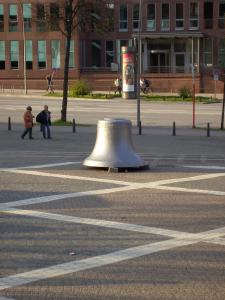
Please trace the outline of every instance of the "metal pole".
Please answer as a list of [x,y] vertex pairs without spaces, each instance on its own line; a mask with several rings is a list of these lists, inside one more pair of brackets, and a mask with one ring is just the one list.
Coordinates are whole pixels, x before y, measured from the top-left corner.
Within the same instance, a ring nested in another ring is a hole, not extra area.
[[192,36],[192,78],[193,82],[192,83],[193,87],[192,98],[193,114],[192,121],[192,128],[195,128],[195,75],[194,60],[194,40]]
[[225,77],[223,78],[224,82],[224,87],[223,98],[222,109],[221,124],[221,128],[219,129],[223,130],[224,128],[224,120],[225,106]]
[[23,69],[24,73],[24,92],[26,96],[27,94],[27,79],[26,62],[26,42],[25,27],[24,18],[23,9],[23,5],[24,4],[20,3],[22,18],[22,27],[23,43],[23,50],[24,58],[23,63],[24,71]]
[[141,68],[141,56],[142,52],[141,37],[142,19],[142,0],[139,0],[139,23],[138,40],[138,52],[137,69],[137,126],[139,129],[139,135],[141,132],[141,128],[140,130],[141,125],[140,108],[140,86]]

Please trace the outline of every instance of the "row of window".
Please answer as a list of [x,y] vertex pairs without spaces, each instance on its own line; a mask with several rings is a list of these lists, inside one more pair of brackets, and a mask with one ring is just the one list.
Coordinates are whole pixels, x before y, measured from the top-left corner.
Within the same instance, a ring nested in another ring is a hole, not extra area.
[[[143,65],[144,69],[150,66],[157,67],[166,67],[173,64],[178,67],[183,68],[190,65],[192,62],[192,50],[193,52],[193,62],[199,64],[198,58],[199,56],[199,44],[197,39],[193,39],[193,46],[191,39],[186,40],[180,39],[174,40],[149,40],[143,42]],[[103,54],[105,58],[104,66],[111,67],[114,62],[121,64],[121,47],[131,45],[132,40],[119,40],[115,41],[109,40],[104,42],[99,40],[92,40],[89,47],[87,43],[83,40],[83,46],[86,50],[82,52],[83,56],[82,67],[103,67],[102,62]],[[49,41],[50,45],[47,45],[48,41],[43,40],[39,40],[35,42],[31,40],[26,40],[25,45],[26,53],[25,57],[27,69],[33,69],[33,62],[37,60],[37,67],[40,69],[57,69],[61,68],[61,52],[64,56],[62,52],[60,40],[53,40]],[[7,42],[0,40],[0,69],[2,70],[6,68],[6,53],[9,53],[10,69],[19,69],[21,42],[17,41],[11,41]],[[203,61],[205,66],[212,66],[213,62],[213,44],[211,39],[205,38],[203,44]],[[221,39],[219,44],[218,61],[222,66],[225,66],[225,39]],[[75,67],[75,63],[74,40],[71,41],[70,56],[70,66],[71,68]],[[51,66],[47,66],[48,61],[46,57],[51,56]],[[47,54],[47,46],[50,46],[50,55]],[[34,53],[34,46],[36,55],[35,60],[33,59]],[[171,62],[175,59],[174,63]]]
[[[157,15],[156,4],[152,3],[147,4],[147,19],[146,24],[141,24],[142,30],[152,31],[156,30],[156,19],[160,19],[160,27],[162,31],[166,31],[170,30],[170,16],[172,9],[175,9],[175,30],[184,30],[184,3],[178,1],[173,8],[168,1],[161,3],[161,9],[160,16]],[[22,4],[9,4],[8,7],[9,32],[14,32],[18,31],[18,17],[19,11],[20,9],[23,16],[23,23],[24,29],[27,33],[32,30],[32,5],[28,3],[24,3]],[[190,1],[189,6],[189,30],[195,30],[199,28],[199,3],[195,1]],[[214,8],[213,1],[204,1],[204,10],[203,14],[204,18],[204,26],[207,30],[213,28]],[[37,22],[36,20],[37,31],[41,32],[46,30],[45,11],[46,9],[44,3],[37,3],[35,9]],[[119,31],[128,31],[128,7],[125,3],[120,5],[119,22]],[[59,7],[57,3],[50,3],[50,19],[55,20],[50,23],[50,28],[47,29],[54,31],[59,29],[56,20],[59,20]],[[140,10],[139,3],[133,4],[132,26],[134,32],[139,30]],[[218,28],[223,29],[225,28],[225,1],[221,0],[219,3],[218,22]],[[114,6],[112,3],[109,7],[110,12],[109,23],[110,30],[114,32]],[[0,3],[0,31],[4,32],[4,5]],[[96,12],[92,16],[96,16]]]
[[[61,67],[61,40],[51,40],[51,69],[57,69]],[[20,41],[9,41],[9,45],[7,45],[9,47],[10,61],[10,69],[19,69],[20,45]],[[39,69],[47,69],[47,45],[45,40],[39,40],[35,46],[37,47],[37,63]],[[26,68],[31,70],[33,67],[33,62],[34,44],[32,40],[25,40],[25,52]],[[0,40],[0,69],[5,69],[6,60],[6,42]],[[71,39],[70,52],[70,58],[69,67],[74,69],[75,64],[74,41]]]
[[[170,30],[170,16],[172,9],[175,9],[175,30],[184,30],[184,3],[178,2],[172,7],[171,3],[162,2],[161,7],[160,16],[157,16],[156,3],[151,3],[147,5],[147,19],[146,24],[141,24],[142,29],[146,29],[148,31],[156,31],[156,20],[160,18],[160,28],[162,31],[166,31]],[[195,1],[189,3],[189,30],[195,30],[199,28],[199,3]],[[214,10],[213,1],[204,1],[204,28],[209,29],[213,29],[213,24]],[[120,31],[128,31],[128,7],[125,3],[120,6],[120,18],[119,27]],[[225,1],[223,0],[219,2],[219,11],[218,28],[223,29],[225,28]],[[139,3],[133,5],[133,15],[132,26],[134,31],[139,30],[139,16],[140,12]]]

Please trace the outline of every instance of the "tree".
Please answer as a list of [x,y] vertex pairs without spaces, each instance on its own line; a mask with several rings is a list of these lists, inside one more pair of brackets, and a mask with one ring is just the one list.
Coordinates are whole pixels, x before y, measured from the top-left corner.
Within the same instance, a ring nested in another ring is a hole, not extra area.
[[54,3],[51,3],[46,18],[47,23],[49,27],[55,30],[60,30],[64,36],[66,40],[66,44],[64,66],[63,93],[62,107],[61,114],[61,120],[66,122],[67,118],[68,87],[69,77],[69,70],[70,48],[72,35],[80,30],[86,30],[92,31],[99,32],[106,28],[107,12],[107,4],[102,0],[58,0]]

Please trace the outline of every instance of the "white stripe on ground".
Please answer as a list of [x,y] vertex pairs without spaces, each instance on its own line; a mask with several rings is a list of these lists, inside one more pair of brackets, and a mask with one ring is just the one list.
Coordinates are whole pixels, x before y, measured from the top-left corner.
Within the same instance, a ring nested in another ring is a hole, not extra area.
[[217,238],[210,240],[210,243],[214,243],[213,244],[225,246],[225,239],[223,238]]
[[77,164],[81,164],[83,162],[79,161],[81,162],[72,162],[58,163],[52,164],[38,165],[23,167],[19,167],[15,169],[39,169],[51,167],[64,166]]
[[214,173],[212,174],[207,174],[199,175],[188,177],[183,178],[169,179],[157,181],[151,183],[151,182],[145,184],[147,188],[148,187],[153,187],[157,185],[163,185],[177,183],[183,182],[187,182],[203,180],[216,178],[223,177],[225,176],[225,173]]
[[121,230],[136,232],[142,233],[155,234],[169,237],[182,238],[193,238],[193,234],[160,228],[145,226],[126,223],[116,222],[112,221],[102,220],[87,218],[83,218],[67,215],[56,214],[37,211],[31,210],[20,210],[12,208],[7,208],[9,209],[1,210],[1,212],[32,217],[42,218],[44,219],[61,221],[66,222],[82,224],[102,227]]
[[210,195],[221,196],[225,196],[225,192],[221,191],[205,190],[200,189],[196,189],[177,187],[160,186],[157,186],[157,189],[169,191],[181,192],[190,193],[198,193]]
[[98,182],[110,183],[114,184],[125,185],[130,185],[135,186],[138,188],[151,188],[159,185],[174,184],[172,183],[186,182],[203,180],[215,178],[224,177],[225,173],[220,173],[206,174],[188,177],[183,178],[169,179],[145,183],[139,183],[122,181],[106,179],[87,177],[69,175],[53,173],[34,171],[21,170],[9,169],[2,169],[2,171],[19,174],[30,175],[48,177],[62,178],[66,179],[83,180]]
[[177,238],[139,246],[126,249],[103,255],[96,256],[91,258],[84,259],[79,261],[75,261],[35,270],[5,277],[0,279],[0,290],[3,290],[23,285],[41,280],[52,278],[90,269],[124,261],[155,253],[189,245],[192,245],[203,241],[207,241],[207,239],[217,238],[225,234],[225,227],[215,230],[194,235],[194,233],[192,238]]
[[1,171],[18,174],[30,175],[37,176],[49,177],[58,178],[68,179],[77,180],[83,180],[95,182],[108,183],[116,184],[121,185],[135,185],[135,183],[130,182],[126,182],[122,181],[105,179],[100,178],[96,178],[81,176],[77,176],[61,174],[44,172],[34,171],[23,170],[11,169],[2,169]]
[[186,168],[198,169],[202,169],[215,170],[225,170],[225,167],[221,166],[198,166],[194,165],[196,166],[190,165],[182,165],[184,166],[180,166]]
[[61,200],[65,199],[82,197],[86,196],[101,195],[114,193],[126,191],[135,190],[138,188],[130,186],[126,186],[124,187],[119,187],[108,189],[104,189],[91,191],[79,192],[63,194],[59,194],[55,195],[47,196],[40,197],[27,199],[9,202],[0,204],[0,210],[3,209],[10,207],[15,207],[29,205],[36,204],[45,203],[53,201]]

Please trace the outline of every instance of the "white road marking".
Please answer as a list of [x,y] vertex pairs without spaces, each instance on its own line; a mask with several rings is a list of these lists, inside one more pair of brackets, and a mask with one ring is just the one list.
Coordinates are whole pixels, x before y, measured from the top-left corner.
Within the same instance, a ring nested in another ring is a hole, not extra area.
[[181,192],[192,193],[198,193],[211,195],[220,196],[225,196],[225,192],[219,191],[206,190],[200,189],[196,189],[177,187],[160,186],[157,186],[157,189],[169,191]]
[[64,166],[77,164],[81,164],[83,162],[79,161],[81,162],[70,162],[58,163],[52,164],[36,165],[32,166],[22,167],[16,168],[19,169],[39,169],[51,167]]
[[3,297],[0,297],[0,300],[15,300],[15,299]]
[[15,207],[28,205],[44,203],[54,201],[72,198],[75,198],[87,196],[100,195],[115,193],[120,192],[132,190],[136,190],[137,189],[134,185],[134,187],[130,186],[127,186],[123,187],[119,187],[108,189],[104,189],[91,191],[79,192],[63,194],[59,194],[55,195],[47,196],[40,197],[27,199],[9,202],[0,204],[0,210],[3,209],[3,210],[9,207]]
[[[6,289],[41,280],[67,274],[115,263],[166,250],[202,242],[225,245],[225,227],[197,234],[182,232],[171,230],[131,224],[109,221],[55,214],[29,210],[19,210],[11,207],[33,204],[42,203],[68,198],[72,198],[93,195],[99,195],[132,190],[143,188],[154,188],[163,190],[188,192],[208,194],[224,196],[225,192],[183,188],[164,186],[166,185],[181,182],[186,182],[211,179],[225,176],[225,173],[207,174],[181,178],[161,180],[153,182],[143,183],[128,182],[122,181],[76,176],[58,174],[24,170],[12,168],[14,169],[2,169],[1,171],[9,172],[18,174],[22,174],[80,180],[84,180],[122,185],[126,185],[121,187],[83,192],[55,195],[44,197],[34,198],[0,204],[0,209],[3,213],[7,213],[47,219],[52,220],[98,226],[115,229],[154,234],[174,238],[169,240],[131,248],[115,252],[108,254],[73,262],[67,263],[10,276],[0,279],[0,290]],[[69,162],[65,163],[42,165],[23,167],[23,169],[42,168],[52,167],[73,164],[79,162]]]
[[142,233],[153,234],[176,238],[193,238],[193,234],[160,228],[145,226],[126,223],[111,221],[87,218],[83,218],[67,215],[56,214],[37,211],[31,210],[20,210],[12,208],[1,210],[1,212],[6,213],[31,217],[41,218],[50,220],[54,220],[73,223],[81,224],[90,225],[108,228],[122,230]]
[[136,185],[135,183],[122,181],[115,180],[111,180],[99,178],[95,178],[82,176],[78,176],[61,174],[44,172],[32,171],[25,170],[9,169],[3,169],[0,171],[7,172],[18,174],[30,175],[46,177],[61,178],[66,179],[79,180],[83,180],[95,182],[108,183],[122,185],[132,185],[130,184]]
[[[143,183],[139,183],[122,181],[106,179],[88,177],[60,174],[44,172],[32,171],[25,170],[5,169],[0,170],[2,171],[19,174],[39,176],[48,177],[61,178],[68,179],[81,180],[85,180],[95,182],[108,183],[122,185],[126,185],[137,189],[146,188],[157,188],[161,189],[160,186],[165,185],[184,182],[188,182],[195,181],[224,177],[225,173],[220,173],[206,174],[188,177],[172,179],[161,180],[153,182]],[[201,190],[196,189],[195,192],[198,193],[202,193],[207,194],[207,191],[208,191],[209,194],[216,194],[220,193],[220,192],[215,191]],[[174,189],[174,191],[178,189],[180,189],[176,187],[168,187],[168,191]],[[221,192],[221,193],[221,195],[224,195],[224,192]],[[166,186],[164,189],[166,190]]]
[[197,243],[206,241],[213,238],[218,238],[225,234],[225,227],[216,230],[205,232],[198,234],[194,234],[189,238],[176,238],[149,244],[134,247],[123,250],[113,252],[108,254],[96,256],[91,258],[83,259],[79,261],[75,261],[44,268],[37,269],[35,270],[13,275],[6,277],[0,279],[0,290],[4,290],[42,280],[65,275],[91,269],[132,259],[176,248],[195,244]]
[[181,167],[188,168],[197,169],[201,169],[216,170],[225,170],[225,166],[204,166],[198,165],[200,166],[192,165],[184,165]]
[[215,238],[211,240],[210,243],[216,244],[217,245],[221,245],[225,246],[225,238]]

